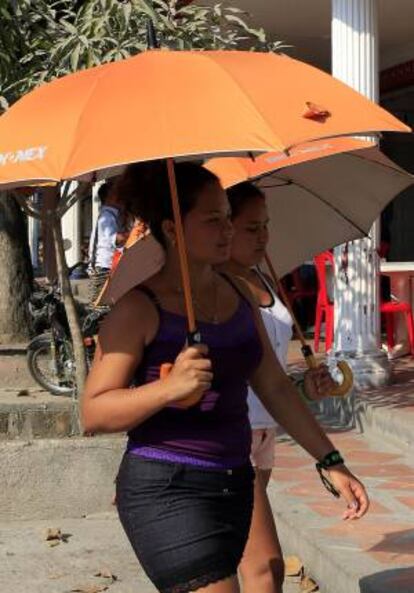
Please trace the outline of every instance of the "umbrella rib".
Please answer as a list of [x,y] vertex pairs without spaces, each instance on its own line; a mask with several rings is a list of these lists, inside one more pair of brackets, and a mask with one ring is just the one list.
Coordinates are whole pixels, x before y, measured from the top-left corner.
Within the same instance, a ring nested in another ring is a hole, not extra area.
[[[95,79],[92,82],[88,95],[83,103],[82,108],[80,112],[80,116],[75,126],[72,134],[75,141],[70,152],[67,157],[65,165],[65,169],[64,173],[66,174],[67,170],[70,165],[74,155],[79,148],[79,142],[75,142],[80,128],[84,118],[84,113],[88,104],[89,104],[95,91],[101,80],[107,71],[102,69]],[[68,180],[68,176],[64,174],[61,179]]]
[[[288,181],[287,185],[291,184],[296,186],[312,195],[314,197],[332,210],[337,214],[343,219],[347,221],[350,225],[359,231],[364,237],[368,236],[368,233],[358,225],[351,219],[346,215],[344,214],[337,208],[310,189],[296,181],[279,179],[282,181]],[[277,185],[272,187],[278,187]]]
[[[375,161],[376,165],[378,165],[384,168],[384,169],[388,169],[394,171],[394,172],[404,176],[409,176],[413,178],[413,184],[414,182],[414,175],[404,170],[401,170],[399,166],[393,166],[389,164],[378,161]],[[362,160],[368,160],[362,155],[356,154],[356,150],[354,155],[354,152],[350,153],[343,153],[350,157],[356,158]],[[362,150],[369,150],[369,148],[365,149]]]

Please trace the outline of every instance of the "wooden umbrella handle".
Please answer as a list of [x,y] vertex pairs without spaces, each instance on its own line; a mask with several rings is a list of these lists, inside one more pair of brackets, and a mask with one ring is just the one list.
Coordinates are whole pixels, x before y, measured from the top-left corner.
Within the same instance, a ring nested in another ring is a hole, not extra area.
[[[318,364],[312,350],[311,346],[307,344],[306,340],[294,313],[292,306],[281,281],[280,280],[267,253],[265,255],[265,260],[272,278],[281,296],[284,303],[290,314],[301,345],[301,350],[307,365],[309,369],[317,368]],[[339,361],[337,365],[343,376],[343,381],[332,390],[330,395],[336,397],[345,396],[353,386],[353,374],[351,369],[345,361]]]
[[180,263],[180,267],[185,304],[188,323],[188,330],[190,335],[194,335],[195,339],[197,333],[194,309],[193,304],[191,287],[187,252],[185,244],[184,233],[178,195],[173,158],[167,158],[167,167],[170,191],[175,225],[178,254]]
[[[201,343],[201,337],[196,325],[192,295],[187,252],[185,243],[183,227],[178,195],[174,165],[174,160],[171,158],[167,158],[167,167],[171,199],[176,232],[178,256],[179,256],[182,283],[186,312],[188,323],[187,345],[194,345]],[[198,393],[186,398],[174,404],[174,407],[186,409],[196,404],[203,397]],[[163,363],[160,368],[160,378],[162,379],[168,376],[173,367],[173,363]]]

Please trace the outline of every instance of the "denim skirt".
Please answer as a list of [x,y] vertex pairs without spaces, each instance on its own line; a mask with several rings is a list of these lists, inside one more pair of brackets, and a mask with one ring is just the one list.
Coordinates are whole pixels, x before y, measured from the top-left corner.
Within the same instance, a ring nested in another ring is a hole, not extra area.
[[225,470],[212,470],[185,464],[146,459],[132,453],[125,453],[117,477],[117,508],[122,525],[139,561],[152,583],[163,593],[188,593],[236,574],[249,533],[253,504],[254,473],[250,463],[238,468]]

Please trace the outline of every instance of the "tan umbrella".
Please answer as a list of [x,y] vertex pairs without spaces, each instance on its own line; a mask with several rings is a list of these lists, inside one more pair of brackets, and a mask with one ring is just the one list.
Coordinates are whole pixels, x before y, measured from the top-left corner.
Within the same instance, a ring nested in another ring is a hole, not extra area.
[[162,268],[165,260],[164,252],[157,240],[150,233],[146,233],[134,242],[130,247],[126,248],[117,266],[105,288],[99,300],[99,304],[104,305],[113,305],[125,294],[135,286],[142,283],[149,278]]
[[[272,276],[292,316],[302,347],[302,352],[309,368],[315,368],[317,364],[311,348],[306,342],[278,276],[284,274],[318,253],[339,244],[368,234],[372,224],[390,200],[413,183],[414,178],[382,154],[374,144],[354,139],[335,138],[324,142],[304,144],[288,154],[284,153],[269,153],[253,159],[240,158],[224,159],[215,159],[209,162],[208,168],[217,174],[226,188],[246,180],[254,181],[266,194],[270,221],[268,250],[266,261]],[[352,388],[353,379],[351,369],[343,360],[337,364],[344,377],[343,383],[333,390],[332,395],[343,396]]]
[[283,153],[269,153],[258,157],[254,160],[246,158],[211,159],[206,166],[219,176],[225,189],[245,180],[253,181],[265,192],[270,219],[269,231],[270,237],[268,251],[278,276],[283,276],[317,254],[336,245],[367,235],[373,223],[391,200],[414,182],[414,178],[389,159],[374,145],[360,140],[338,138],[325,141],[304,144],[287,155]]

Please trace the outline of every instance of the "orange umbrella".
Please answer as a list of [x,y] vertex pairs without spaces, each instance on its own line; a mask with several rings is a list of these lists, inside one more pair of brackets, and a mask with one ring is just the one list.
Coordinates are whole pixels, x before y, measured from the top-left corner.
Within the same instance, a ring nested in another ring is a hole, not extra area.
[[311,66],[283,55],[236,51],[177,51],[151,50],[128,59],[77,72],[45,84],[24,96],[0,117],[0,185],[4,188],[26,184],[74,179],[95,180],[116,173],[124,165],[132,162],[162,158],[277,150],[282,151],[300,143],[319,138],[383,131],[407,132],[409,128],[387,112],[330,75]]
[[71,74],[44,85],[24,96],[0,117],[0,189],[67,180],[93,181],[119,173],[125,165],[132,162],[166,158],[177,237],[190,335],[197,337],[187,261],[172,158],[218,154],[257,153],[273,150],[282,151],[309,140],[335,136],[384,131],[408,132],[409,128],[386,111],[331,76],[307,64],[277,54],[233,51],[173,51],[151,50],[128,59]]

